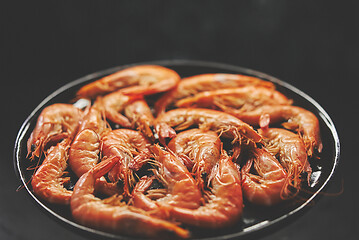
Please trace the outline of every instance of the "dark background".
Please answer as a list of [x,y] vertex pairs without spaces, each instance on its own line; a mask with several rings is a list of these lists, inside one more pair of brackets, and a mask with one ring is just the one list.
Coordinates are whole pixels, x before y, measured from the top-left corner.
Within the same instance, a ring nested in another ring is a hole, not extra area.
[[276,0],[246,1],[132,1],[10,1],[0,3],[0,41],[1,99],[3,111],[1,115],[1,130],[0,205],[0,239],[85,239],[56,223],[37,208],[24,190],[16,191],[20,183],[15,174],[12,162],[12,153],[16,135],[22,123],[35,107],[47,96],[61,86],[87,74],[119,65],[155,60],[176,59],[205,60],[232,64],[258,70],[279,78],[302,90],[314,98],[329,114],[337,127],[342,147],[340,166],[325,194],[302,216],[288,225],[264,236],[262,240],[283,239],[357,239],[359,223],[357,199],[358,186],[357,128],[358,118],[358,69],[359,5],[356,1],[288,1]]

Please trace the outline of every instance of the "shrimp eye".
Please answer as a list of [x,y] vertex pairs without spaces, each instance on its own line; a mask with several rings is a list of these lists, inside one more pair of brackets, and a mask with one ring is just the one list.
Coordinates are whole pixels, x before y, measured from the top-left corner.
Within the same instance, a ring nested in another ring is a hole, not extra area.
[[31,146],[31,150],[32,152],[35,151],[36,147],[36,144],[32,144]]
[[205,181],[207,178],[208,174],[206,172],[202,172],[201,174],[201,178]]

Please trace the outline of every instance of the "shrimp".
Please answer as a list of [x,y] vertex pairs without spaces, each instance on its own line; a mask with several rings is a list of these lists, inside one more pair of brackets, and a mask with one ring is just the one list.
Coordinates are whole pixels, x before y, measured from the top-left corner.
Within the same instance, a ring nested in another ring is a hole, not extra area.
[[130,120],[132,127],[132,128],[136,128],[142,133],[149,139],[153,141],[154,141],[154,138],[152,130],[154,125],[154,117],[152,113],[150,108],[145,100],[141,99],[133,102],[127,105],[124,110],[125,116]]
[[36,125],[27,142],[28,157],[29,155],[31,160],[38,156],[39,158],[46,148],[48,144],[55,144],[62,139],[67,138],[73,138],[77,132],[77,128],[82,117],[82,111],[70,104],[66,104],[58,103],[49,106],[43,109],[37,120]]
[[196,124],[201,129],[216,131],[222,136],[233,139],[233,143],[242,140],[242,138],[257,142],[261,142],[261,136],[249,125],[236,118],[229,114],[215,110],[195,108],[179,108],[167,112],[158,117],[155,122],[155,129],[161,140],[172,134],[167,133],[174,127],[177,130],[183,130]]
[[176,86],[180,80],[180,76],[174,71],[163,66],[151,65],[141,65],[124,69],[95,81],[84,86],[77,92],[77,98],[93,98],[100,95],[115,91],[120,89],[121,93],[128,95],[149,95],[170,90]]
[[75,174],[79,177],[93,167],[99,161],[100,145],[100,138],[105,132],[110,130],[106,121],[103,116],[104,111],[100,99],[98,99],[92,107],[88,108],[81,121],[78,132],[74,139],[69,152],[69,165]]
[[[242,175],[242,186],[243,194],[248,201],[252,203],[260,205],[269,206],[276,204],[280,202],[284,199],[288,198],[287,191],[287,174],[277,159],[264,148],[260,148],[252,147],[249,154],[249,159],[243,167],[241,171]],[[250,173],[253,164],[256,173]]]
[[308,175],[308,183],[312,171],[308,161],[305,146],[303,140],[296,134],[284,129],[274,128],[267,129],[260,129],[259,132],[264,138],[265,145],[269,152],[273,155],[278,157],[282,165],[286,170],[290,181],[289,184],[295,189],[294,196],[300,188],[301,181],[300,180],[300,176],[302,172],[306,172]]
[[118,164],[109,172],[108,177],[112,182],[116,182],[121,178],[124,182],[124,192],[128,197],[130,194],[130,189],[135,181],[134,178],[133,171],[139,170],[149,159],[151,153],[148,148],[150,144],[148,140],[140,133],[134,130],[126,129],[117,129],[109,132],[103,136],[102,141],[102,153],[104,157],[116,156],[119,160]]
[[258,78],[254,77],[237,74],[223,74],[218,73],[216,74],[203,74],[197,75],[182,79],[179,83],[176,88],[173,89],[165,94],[156,102],[155,107],[157,115],[158,116],[164,113],[168,107],[170,107],[172,104],[180,99],[192,96],[200,92],[213,90],[221,88],[231,88],[244,86],[248,85],[263,86],[274,89],[274,84],[270,82],[262,80]]
[[163,203],[159,203],[159,208],[167,212],[170,216],[170,218],[188,225],[205,228],[212,228],[216,229],[230,226],[238,222],[243,212],[243,202],[241,186],[241,180],[240,173],[236,165],[232,161],[225,151],[222,151],[219,161],[213,168],[209,176],[209,185],[211,189],[208,194],[208,202],[196,209],[190,209],[177,206],[173,206]]
[[56,204],[61,204],[66,205],[70,203],[70,199],[73,191],[67,190],[64,186],[64,184],[68,183],[70,179],[69,177],[62,177],[66,168],[67,168],[68,150],[70,146],[70,139],[68,138],[54,146],[50,147],[42,164],[36,171],[32,178],[31,184],[35,195],[48,202]]
[[261,86],[243,86],[245,87],[230,88],[201,92],[193,96],[182,99],[176,102],[176,107],[194,107],[211,108],[215,107],[229,113],[232,113],[236,111],[249,111],[254,109],[259,106],[264,105],[291,105],[292,101],[279,92],[273,89],[267,87]]
[[[157,145],[152,145],[151,149],[159,166],[159,170],[155,172],[155,176],[164,184],[167,189],[164,193],[165,195],[155,201],[151,201],[151,195],[158,196],[158,191],[152,190],[151,194],[145,195],[144,193],[151,185],[154,179],[154,178],[143,177],[135,187],[132,194],[132,199],[134,203],[134,206],[141,208],[147,211],[153,211],[155,215],[162,218],[167,217],[165,212],[158,211],[157,204],[161,203],[165,203],[169,205],[193,209],[198,208],[202,200],[201,193],[197,186],[197,185],[191,174],[178,157],[172,153],[162,149]],[[160,192],[164,192],[160,188]]]
[[170,149],[180,157],[183,159],[188,169],[192,171],[195,175],[199,186],[204,190],[204,182],[201,176],[208,176],[215,164],[219,161],[221,150],[221,140],[215,132],[211,131],[206,131],[198,129],[191,129],[179,133],[178,135],[169,142],[168,147]]
[[[263,122],[267,121],[266,125],[280,122],[285,121],[282,125],[288,129],[297,131],[303,139],[304,143],[306,147],[307,154],[311,157],[315,151],[315,149],[320,153],[323,147],[320,135],[320,129],[319,122],[316,116],[311,112],[307,110],[297,106],[281,106],[277,105],[273,106],[266,106],[257,107],[255,110],[236,114],[236,116],[245,122],[252,125],[259,125],[262,119]],[[267,115],[267,120],[263,119],[263,115]]]
[[155,238],[162,237],[172,237],[189,238],[189,232],[173,223],[150,216],[146,212],[127,205],[121,201],[116,201],[116,196],[109,199],[102,200],[94,196],[94,187],[96,180],[105,174],[119,162],[116,156],[103,161],[81,176],[75,185],[71,199],[71,209],[72,215],[77,222],[88,227],[120,234],[124,234],[132,236]]
[[125,116],[120,113],[123,112],[127,105],[136,100],[138,99],[136,98],[125,95],[118,91],[105,95],[102,99],[102,100],[105,112],[106,118],[110,120],[115,123],[127,128],[130,128],[132,125],[129,120]]

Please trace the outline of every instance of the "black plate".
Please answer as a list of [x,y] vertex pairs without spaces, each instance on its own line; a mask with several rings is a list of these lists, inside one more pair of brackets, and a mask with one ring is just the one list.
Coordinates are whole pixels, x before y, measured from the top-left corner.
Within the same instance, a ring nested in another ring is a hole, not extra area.
[[[143,64],[156,64],[171,68],[179,73],[181,77],[186,77],[203,73],[237,73],[254,76],[273,82],[279,91],[283,93],[289,98],[294,99],[294,105],[300,106],[313,112],[319,119],[321,128],[321,132],[324,148],[319,159],[310,159],[311,166],[313,170],[311,186],[303,188],[298,198],[293,201],[286,202],[276,207],[267,208],[265,207],[257,207],[247,204],[244,209],[242,219],[238,224],[231,228],[218,231],[191,229],[193,239],[217,239],[250,238],[265,234],[278,228],[283,226],[308,209],[313,203],[314,198],[320,196],[319,192],[321,192],[331,178],[337,167],[339,160],[340,146],[339,139],[334,124],[328,115],[320,105],[309,96],[291,85],[276,78],[260,72],[240,67],[224,64],[210,62],[179,60],[163,61],[140,63]],[[119,70],[138,64],[133,64],[109,69],[88,75],[65,85],[50,95],[37,106],[25,121],[19,131],[16,141],[14,151],[14,167],[19,178],[31,197],[39,207],[59,222],[72,229],[88,236],[96,238],[123,239],[136,239],[124,236],[111,234],[85,227],[76,223],[72,217],[69,207],[60,206],[49,204],[36,197],[33,193],[29,181],[33,173],[29,168],[32,164],[26,157],[26,142],[36,123],[37,118],[43,108],[49,105],[60,102],[66,103],[73,99],[77,90],[82,86],[88,83]]]

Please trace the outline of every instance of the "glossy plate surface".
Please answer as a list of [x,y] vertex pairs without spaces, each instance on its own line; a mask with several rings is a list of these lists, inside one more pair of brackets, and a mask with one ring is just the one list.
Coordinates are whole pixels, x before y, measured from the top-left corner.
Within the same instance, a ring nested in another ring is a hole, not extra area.
[[[250,238],[267,233],[279,227],[281,227],[298,216],[310,207],[311,203],[319,194],[328,183],[336,169],[339,162],[340,146],[339,139],[334,124],[323,108],[314,100],[309,96],[291,85],[276,78],[260,72],[240,67],[225,64],[199,61],[177,60],[171,61],[161,61],[141,63],[142,64],[153,64],[162,65],[177,71],[182,78],[198,74],[207,73],[236,73],[258,77],[275,83],[277,89],[288,97],[294,100],[293,105],[300,106],[314,113],[320,121],[321,133],[324,147],[319,159],[310,159],[310,163],[313,171],[311,182],[311,186],[304,187],[298,198],[294,201],[287,202],[279,206],[270,208],[258,207],[245,203],[242,220],[232,228],[217,231],[194,229],[190,229],[192,233],[192,239],[229,239]],[[37,106],[25,121],[19,131],[16,141],[14,151],[14,166],[19,178],[31,197],[38,206],[47,213],[66,227],[85,235],[96,238],[123,239],[136,239],[124,236],[107,233],[85,227],[76,223],[72,217],[69,207],[60,206],[49,204],[36,197],[32,191],[30,181],[33,171],[27,169],[34,165],[26,157],[27,152],[26,147],[26,142],[35,126],[37,118],[43,108],[49,105],[60,102],[67,103],[74,98],[76,92],[81,86],[117,71],[138,64],[132,64],[113,68],[91,74],[67,84],[62,87],[50,95]]]

